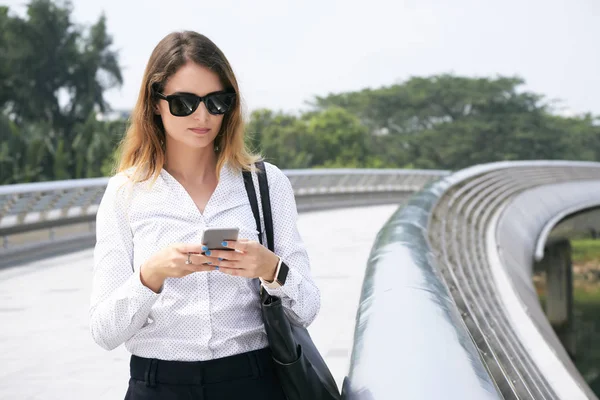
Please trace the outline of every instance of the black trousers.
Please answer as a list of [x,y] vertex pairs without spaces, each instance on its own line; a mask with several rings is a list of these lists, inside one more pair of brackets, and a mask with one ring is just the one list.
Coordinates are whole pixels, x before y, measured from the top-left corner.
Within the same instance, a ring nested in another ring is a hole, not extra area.
[[125,400],[209,400],[218,399],[223,400],[236,399],[287,400],[276,376],[269,348],[213,360],[194,362],[170,361],[143,358],[132,355],[130,363],[130,372],[131,376]]

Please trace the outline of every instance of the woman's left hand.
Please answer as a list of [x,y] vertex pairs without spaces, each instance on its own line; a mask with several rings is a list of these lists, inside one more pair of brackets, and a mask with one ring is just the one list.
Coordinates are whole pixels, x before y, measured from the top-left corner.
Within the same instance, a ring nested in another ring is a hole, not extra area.
[[240,276],[248,278],[256,278],[260,277],[267,281],[273,281],[277,265],[279,261],[279,257],[259,243],[260,242],[244,239],[236,241],[223,242],[223,246],[233,250],[234,251],[222,250],[211,250],[209,255],[207,251],[205,254],[211,260],[211,264],[215,269],[227,274],[235,276]]

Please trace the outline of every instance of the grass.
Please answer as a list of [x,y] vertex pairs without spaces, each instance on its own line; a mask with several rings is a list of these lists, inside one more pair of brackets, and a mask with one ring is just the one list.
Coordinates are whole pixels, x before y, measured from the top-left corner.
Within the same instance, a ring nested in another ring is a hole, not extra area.
[[598,261],[598,264],[600,264],[600,239],[577,239],[575,240],[571,240],[572,252],[572,260],[574,264],[591,262],[592,261]]

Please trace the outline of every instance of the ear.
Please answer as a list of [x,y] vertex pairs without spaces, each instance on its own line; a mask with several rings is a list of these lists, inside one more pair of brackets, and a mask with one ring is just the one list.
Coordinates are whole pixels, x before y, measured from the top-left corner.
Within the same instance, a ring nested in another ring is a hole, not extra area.
[[152,95],[150,101],[154,101],[153,107],[155,116],[156,115],[161,115],[161,113],[159,105],[160,101],[158,101],[155,95],[159,88],[159,84],[156,82],[152,84],[151,91]]

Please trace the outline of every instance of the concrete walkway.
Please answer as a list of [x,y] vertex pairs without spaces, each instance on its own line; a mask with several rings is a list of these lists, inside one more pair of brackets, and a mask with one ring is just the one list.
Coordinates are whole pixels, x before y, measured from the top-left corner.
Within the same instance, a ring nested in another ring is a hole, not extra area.
[[[109,352],[97,346],[91,338],[88,326],[88,310],[91,279],[92,249],[82,251],[10,269],[0,270],[0,387],[0,399],[22,400],[123,399],[127,388],[129,355],[123,346]],[[366,261],[377,232],[397,208],[396,206],[378,206],[362,208],[326,211],[300,214],[299,227],[308,249],[315,278],[322,292],[322,307],[319,316],[310,328],[311,335],[328,363],[340,386],[347,371],[354,331],[354,322]]]

